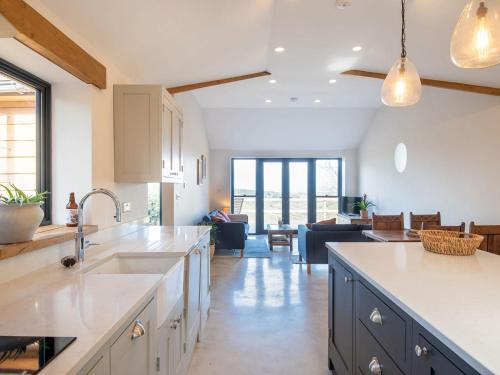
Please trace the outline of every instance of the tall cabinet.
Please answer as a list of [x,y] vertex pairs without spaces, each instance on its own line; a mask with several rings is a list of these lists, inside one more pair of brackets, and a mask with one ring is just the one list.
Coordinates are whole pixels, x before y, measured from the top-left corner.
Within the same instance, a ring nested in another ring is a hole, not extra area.
[[160,85],[114,85],[114,94],[115,182],[147,183],[152,182],[183,182],[183,119],[182,112],[166,89]]

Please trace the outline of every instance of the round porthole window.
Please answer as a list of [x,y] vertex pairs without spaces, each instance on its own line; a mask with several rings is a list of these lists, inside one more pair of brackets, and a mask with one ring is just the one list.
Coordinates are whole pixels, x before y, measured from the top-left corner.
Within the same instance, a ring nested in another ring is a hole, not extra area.
[[403,143],[399,143],[396,147],[394,155],[395,168],[399,173],[403,173],[405,171],[407,163],[407,149],[405,144]]

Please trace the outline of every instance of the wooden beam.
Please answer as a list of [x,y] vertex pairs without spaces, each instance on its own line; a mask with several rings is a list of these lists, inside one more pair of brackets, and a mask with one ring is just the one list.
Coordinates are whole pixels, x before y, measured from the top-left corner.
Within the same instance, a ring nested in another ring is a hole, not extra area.
[[[106,68],[91,56],[51,23],[23,0],[0,0],[0,14],[15,30],[13,38],[17,40],[86,83],[92,84],[101,89],[106,89]],[[1,30],[5,29],[5,25],[0,28]]]
[[179,86],[168,88],[166,89],[170,94],[174,94],[198,89],[208,87],[230,83],[245,80],[251,79],[259,77],[266,76],[270,75],[271,73],[267,71],[263,71],[256,73],[226,78],[210,81],[196,83]]
[[[500,88],[486,86],[466,84],[457,82],[437,80],[421,78],[422,85],[446,89],[462,91],[496,96],[500,96]],[[359,70],[350,70],[342,72],[343,75],[349,75],[372,78],[381,79],[386,79],[387,74],[375,72]]]

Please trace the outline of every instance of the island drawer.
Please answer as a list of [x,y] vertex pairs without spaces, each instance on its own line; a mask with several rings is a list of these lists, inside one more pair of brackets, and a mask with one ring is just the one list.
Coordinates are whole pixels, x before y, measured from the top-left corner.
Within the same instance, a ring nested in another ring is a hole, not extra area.
[[[383,348],[379,345],[361,321],[357,319],[356,326],[356,374],[370,374],[374,373],[393,374],[404,374],[393,361]],[[380,372],[376,371],[380,368]]]
[[406,361],[406,339],[408,334],[406,321],[363,284],[359,281],[357,288],[356,314],[358,318],[390,355],[394,361],[404,368]]

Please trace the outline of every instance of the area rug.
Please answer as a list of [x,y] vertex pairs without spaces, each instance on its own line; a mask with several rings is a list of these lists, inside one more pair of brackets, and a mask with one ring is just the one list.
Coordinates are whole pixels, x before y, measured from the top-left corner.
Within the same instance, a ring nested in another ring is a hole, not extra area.
[[[245,243],[244,258],[267,258],[271,257],[271,253],[269,250],[266,239],[266,236],[249,236]],[[215,256],[221,256],[240,257],[240,250],[215,249]]]

